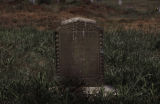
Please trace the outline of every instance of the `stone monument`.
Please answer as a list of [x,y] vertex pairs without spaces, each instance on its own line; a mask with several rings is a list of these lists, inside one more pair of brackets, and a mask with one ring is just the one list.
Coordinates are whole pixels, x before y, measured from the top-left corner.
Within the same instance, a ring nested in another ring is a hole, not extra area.
[[61,22],[61,26],[57,29],[56,40],[56,68],[58,75],[59,76],[64,79],[68,79],[69,78],[74,79],[78,79],[79,81],[83,81],[85,84],[85,86],[101,86],[103,83],[104,76],[103,59],[103,30],[97,27],[96,21],[94,20],[78,17],[76,18],[72,18]]

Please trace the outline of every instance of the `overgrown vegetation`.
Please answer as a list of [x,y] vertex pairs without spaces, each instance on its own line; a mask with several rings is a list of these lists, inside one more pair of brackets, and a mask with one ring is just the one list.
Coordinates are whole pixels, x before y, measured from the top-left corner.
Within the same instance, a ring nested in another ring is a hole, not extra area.
[[31,73],[33,77],[38,72],[45,72],[49,75],[46,76],[51,77],[48,79],[52,80],[54,72],[55,54],[54,53],[54,32],[52,31],[44,32],[29,28],[17,29],[16,30],[12,29],[7,29],[1,28],[0,31],[0,78],[5,79],[19,79],[18,75],[19,76],[26,76],[26,79]]
[[101,94],[87,96],[82,93],[74,91],[64,87],[63,84],[60,88],[54,87],[57,85],[54,61],[55,60],[54,47],[54,31],[38,31],[34,29],[30,28],[14,29],[8,29],[0,28],[0,103],[3,104],[54,104],[52,103],[61,104],[115,104],[158,104],[160,100],[160,57],[159,53],[160,49],[159,47],[160,41],[160,32],[146,32],[139,30],[127,30],[121,29],[106,31],[104,35],[104,41],[105,75],[105,83],[113,86],[118,90],[118,95],[109,95],[105,97]]
[[[159,100],[160,102],[160,80],[160,64],[159,47],[156,46],[159,45],[159,41],[160,37],[159,32],[157,33],[152,32],[154,33],[145,32],[138,30],[139,31],[133,30],[118,30],[120,29],[116,30],[118,31],[106,32],[105,39],[105,70],[106,68],[105,76],[105,80],[107,84],[111,84],[117,88],[119,89],[120,93],[128,99],[130,99],[127,97],[130,97],[136,101],[140,99],[146,98],[145,103],[149,104]],[[144,101],[139,101],[142,102]]]

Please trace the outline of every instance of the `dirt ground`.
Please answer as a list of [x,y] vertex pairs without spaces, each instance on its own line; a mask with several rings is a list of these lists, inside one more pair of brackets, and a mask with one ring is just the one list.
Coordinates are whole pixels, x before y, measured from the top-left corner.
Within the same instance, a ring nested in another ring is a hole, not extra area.
[[149,27],[156,28],[160,28],[159,24],[160,22],[160,15],[152,16],[153,15],[143,16],[135,14],[132,14],[132,12],[127,12],[123,10],[114,8],[104,5],[98,5],[94,4],[86,5],[78,5],[74,6],[68,5],[70,6],[54,5],[36,5],[24,4],[6,3],[2,3],[4,4],[0,4],[0,25],[1,27],[12,28],[16,28],[30,26],[34,27],[40,30],[53,29],[53,30],[57,28],[60,24],[60,21],[73,17],[77,17],[77,16],[90,18],[96,20],[97,20],[98,24],[105,27],[113,25],[117,26],[118,25],[122,25],[126,28],[137,28],[135,29],[144,28],[151,28]]

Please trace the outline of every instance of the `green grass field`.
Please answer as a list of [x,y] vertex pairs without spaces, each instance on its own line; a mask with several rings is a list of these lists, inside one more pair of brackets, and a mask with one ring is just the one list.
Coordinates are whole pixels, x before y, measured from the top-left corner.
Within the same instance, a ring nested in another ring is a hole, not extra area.
[[118,28],[119,29],[109,29],[109,31],[105,31],[104,38],[104,47],[105,69],[105,84],[111,85],[116,88],[119,94],[116,96],[112,95],[112,94],[104,98],[101,93],[94,96],[86,96],[82,94],[76,92],[72,92],[68,89],[61,89],[51,88],[57,84],[55,79],[56,75],[55,71],[54,36],[54,31],[38,31],[32,28],[8,29],[0,28],[0,103],[3,104],[63,104],[104,104],[135,104],[139,103],[144,104],[158,104],[160,100],[160,35],[160,31],[154,32],[146,32],[139,30],[126,30]]

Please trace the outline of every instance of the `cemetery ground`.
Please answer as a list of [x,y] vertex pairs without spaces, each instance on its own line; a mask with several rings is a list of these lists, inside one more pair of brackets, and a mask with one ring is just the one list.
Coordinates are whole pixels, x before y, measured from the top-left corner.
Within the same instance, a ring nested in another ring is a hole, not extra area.
[[[0,31],[0,97],[0,103],[3,104],[50,104],[54,103],[59,104],[76,104],[74,103],[81,104],[135,104],[139,103],[144,104],[158,104],[160,100],[160,61],[160,57],[159,53],[160,49],[160,31],[154,32],[146,32],[138,30],[127,30],[118,28],[117,30],[110,28],[110,31],[105,31],[104,35],[104,39],[105,77],[105,84],[110,85],[117,89],[118,95],[110,94],[103,96],[103,91],[98,94],[89,96],[85,95],[81,91],[80,86],[74,88],[68,89],[64,87],[65,84],[60,84],[56,82],[55,75],[55,64],[54,31],[39,31],[35,29],[31,28],[9,29],[1,28]],[[58,85],[60,88],[53,87]],[[73,83],[66,83],[71,84]]]
[[[32,6],[23,3],[21,4],[0,4],[0,104],[76,104],[139,104],[137,103],[146,104],[158,104],[160,100],[160,31],[158,26],[159,20],[159,15],[154,8],[148,10],[148,5],[145,10],[140,9],[136,10],[133,8],[125,8],[121,9],[115,6],[101,4],[101,5],[92,4],[91,6],[78,4],[66,6],[68,5],[38,5]],[[61,20],[67,19],[76,16],[81,16],[91,18],[99,21],[99,24],[104,27],[104,50],[105,84],[113,86],[119,94],[115,95],[111,93],[106,96],[103,96],[103,91],[98,94],[92,95],[85,95],[79,87],[69,89],[64,87],[65,84],[61,84],[56,81],[55,64],[55,37],[54,30],[59,24]],[[58,85],[60,88],[53,87]]]
[[[59,25],[60,21],[71,18],[72,17],[79,16],[86,17],[92,19],[94,19],[99,22],[99,24],[103,26],[103,27],[107,27],[111,25],[118,25],[116,24],[124,25],[124,27],[129,28],[145,28],[149,26],[152,26],[159,25],[160,19],[160,14],[157,9],[158,7],[159,9],[159,1],[146,0],[148,1],[146,3],[145,0],[134,0],[134,2],[129,0],[129,1],[125,0],[125,1],[122,6],[118,6],[114,1],[109,0],[105,2],[97,4],[90,4],[76,3],[56,4],[44,5],[46,4],[38,5],[32,5],[28,3],[24,2],[20,3],[1,3],[0,6],[0,26],[7,27],[7,28],[18,27],[31,26],[38,29],[39,30],[54,29]],[[159,26],[156,27],[159,28]]]

